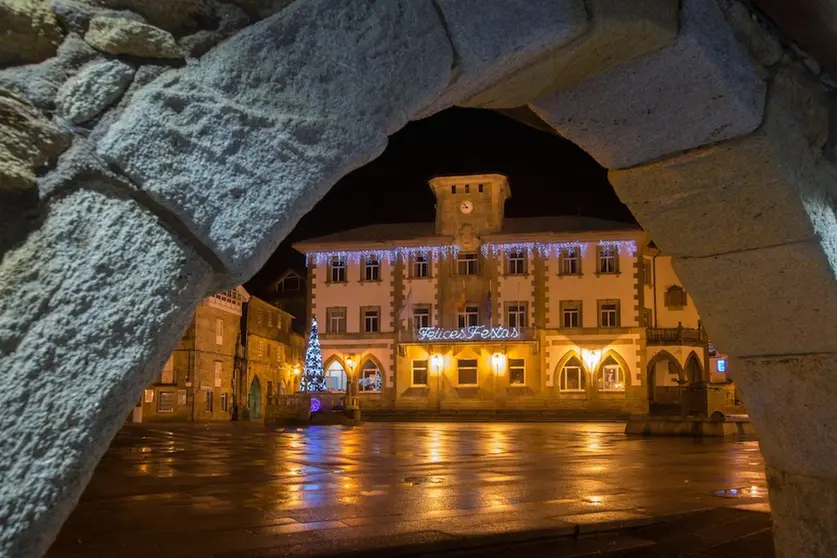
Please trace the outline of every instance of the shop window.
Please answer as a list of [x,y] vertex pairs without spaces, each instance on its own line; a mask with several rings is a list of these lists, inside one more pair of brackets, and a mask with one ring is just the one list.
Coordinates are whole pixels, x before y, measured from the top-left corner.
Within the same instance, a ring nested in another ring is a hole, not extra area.
[[525,385],[525,359],[509,359],[509,363],[510,385]]
[[371,360],[366,360],[361,368],[358,383],[358,388],[360,392],[380,392],[382,388],[382,378],[381,373],[377,365]]
[[473,386],[478,385],[478,376],[477,359],[459,359],[457,363],[458,367],[458,376],[457,383],[461,386]]
[[599,376],[599,391],[624,391],[625,387],[624,371],[611,357],[602,364]]
[[585,390],[585,373],[579,362],[573,359],[562,368],[559,387],[562,392],[581,392]]
[[428,360],[412,360],[412,386],[426,386],[428,382]]
[[157,408],[158,412],[173,412],[174,408],[174,401],[175,395],[174,391],[159,391],[157,398]]

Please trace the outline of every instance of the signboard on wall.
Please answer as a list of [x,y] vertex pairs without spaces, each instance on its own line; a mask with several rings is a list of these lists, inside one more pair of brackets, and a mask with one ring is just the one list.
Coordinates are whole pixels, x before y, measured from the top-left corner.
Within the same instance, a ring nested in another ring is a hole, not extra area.
[[439,342],[450,341],[454,342],[471,341],[481,341],[512,340],[519,339],[522,337],[520,328],[506,327],[493,327],[480,325],[460,328],[451,328],[423,327],[418,330],[416,340],[420,342]]

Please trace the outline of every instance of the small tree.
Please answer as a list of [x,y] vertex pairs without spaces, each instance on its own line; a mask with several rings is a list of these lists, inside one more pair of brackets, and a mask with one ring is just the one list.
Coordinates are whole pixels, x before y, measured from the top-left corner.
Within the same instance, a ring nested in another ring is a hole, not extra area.
[[318,333],[318,328],[316,318],[312,319],[312,325],[306,350],[304,368],[300,383],[300,392],[321,392],[326,390],[325,376]]

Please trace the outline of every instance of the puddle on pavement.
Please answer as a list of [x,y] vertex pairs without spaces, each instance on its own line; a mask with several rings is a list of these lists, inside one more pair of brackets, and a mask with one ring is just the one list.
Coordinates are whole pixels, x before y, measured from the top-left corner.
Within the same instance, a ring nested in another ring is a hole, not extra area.
[[751,497],[760,495],[760,490],[755,485],[750,487],[733,488],[717,490],[713,494],[716,496],[724,498],[728,498]]
[[436,476],[425,477],[421,476],[417,476],[415,477],[408,477],[404,479],[405,483],[413,486],[417,486],[425,484],[439,484],[443,482],[443,478]]

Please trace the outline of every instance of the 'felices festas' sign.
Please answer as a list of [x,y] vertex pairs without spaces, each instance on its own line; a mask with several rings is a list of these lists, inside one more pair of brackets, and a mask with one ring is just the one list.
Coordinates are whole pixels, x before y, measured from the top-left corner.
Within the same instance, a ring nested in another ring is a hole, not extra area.
[[482,340],[489,341],[493,340],[518,339],[522,336],[519,328],[478,326],[463,327],[465,328],[450,329],[434,327],[423,327],[418,330],[418,341],[425,342],[452,341],[478,341]]

